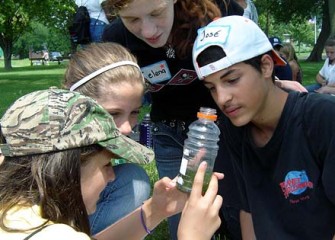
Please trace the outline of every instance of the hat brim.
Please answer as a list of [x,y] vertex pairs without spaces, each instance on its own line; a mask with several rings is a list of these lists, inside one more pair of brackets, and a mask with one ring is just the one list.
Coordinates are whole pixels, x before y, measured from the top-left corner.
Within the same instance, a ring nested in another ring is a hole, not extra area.
[[99,145],[103,147],[107,150],[115,154],[129,162],[141,164],[146,164],[151,162],[154,158],[154,152],[150,149],[140,144],[128,137],[123,135],[117,136],[119,137],[109,139],[109,140],[98,142]]
[[278,66],[285,66],[287,64],[283,58],[281,58],[279,54],[274,50],[272,50],[272,57],[275,65]]

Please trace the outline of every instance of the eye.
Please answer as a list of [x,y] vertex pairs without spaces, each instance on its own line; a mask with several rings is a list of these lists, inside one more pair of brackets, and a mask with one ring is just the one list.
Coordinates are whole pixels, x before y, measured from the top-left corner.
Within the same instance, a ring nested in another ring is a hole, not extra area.
[[152,13],[151,16],[156,17],[160,16],[162,14],[160,13]]
[[162,13],[163,13],[165,9],[162,10],[158,11],[156,11],[151,13],[151,16],[156,17],[162,15]]
[[137,115],[135,116],[139,115],[140,111],[138,110],[134,110],[136,111],[132,111],[131,114],[132,115]]
[[112,166],[112,162],[110,161],[108,161],[105,165],[105,167],[111,167]]
[[110,115],[114,117],[116,117],[120,115],[120,113],[118,112],[109,112]]
[[232,78],[234,79],[230,79],[227,81],[229,84],[233,84],[238,83],[236,82],[240,79],[238,78]]

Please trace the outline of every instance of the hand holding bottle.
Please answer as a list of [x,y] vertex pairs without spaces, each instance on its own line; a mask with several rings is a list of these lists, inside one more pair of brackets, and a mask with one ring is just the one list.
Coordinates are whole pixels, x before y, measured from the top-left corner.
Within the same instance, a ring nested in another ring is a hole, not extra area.
[[215,123],[217,118],[215,109],[201,107],[197,115],[198,118],[199,119],[190,124],[188,134],[187,132],[188,137],[184,143],[183,156],[177,181],[177,185],[178,189],[185,192],[189,192],[192,190],[192,186],[193,180],[198,168],[200,161],[196,156],[200,151],[204,151],[202,158],[208,164],[206,172],[204,181],[203,190],[205,192],[208,186],[211,176],[218,150],[218,144],[220,131],[218,127]]
[[221,196],[217,195],[218,187],[218,179],[223,179],[223,173],[214,173],[211,178],[207,191],[202,195],[202,188],[207,165],[206,161],[201,163],[195,176],[190,196],[182,212],[182,214],[178,229],[178,239],[182,240],[187,239],[198,240],[211,239],[215,232],[219,227],[221,223],[219,215],[219,211],[221,207],[223,201]]

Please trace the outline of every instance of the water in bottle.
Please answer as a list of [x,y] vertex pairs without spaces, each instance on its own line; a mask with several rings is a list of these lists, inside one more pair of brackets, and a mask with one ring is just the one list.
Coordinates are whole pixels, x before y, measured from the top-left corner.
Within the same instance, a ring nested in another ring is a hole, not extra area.
[[[197,115],[198,119],[189,125],[189,130],[187,134],[188,138],[184,142],[183,156],[179,174],[177,180],[177,186],[179,190],[186,192],[190,192],[192,188],[194,178],[198,168],[200,162],[205,161],[207,162],[207,168],[206,170],[203,188],[203,192],[206,192],[211,177],[214,165],[218,150],[218,143],[220,131],[215,122],[217,118],[216,111],[215,109],[201,107]],[[205,154],[202,158],[197,160],[195,157],[201,148],[204,150]]]
[[151,127],[152,129],[152,124],[149,113],[146,113],[140,125],[140,130],[139,128],[140,134],[139,142],[143,145],[149,148],[151,148],[153,147],[152,134]]

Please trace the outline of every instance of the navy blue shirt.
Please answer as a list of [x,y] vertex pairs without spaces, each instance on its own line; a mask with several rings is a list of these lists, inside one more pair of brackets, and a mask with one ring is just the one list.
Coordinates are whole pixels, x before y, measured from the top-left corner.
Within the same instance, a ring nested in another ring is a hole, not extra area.
[[292,70],[290,66],[286,60],[282,57],[285,60],[286,64],[285,66],[275,66],[274,68],[275,76],[279,78],[281,80],[293,80]]

